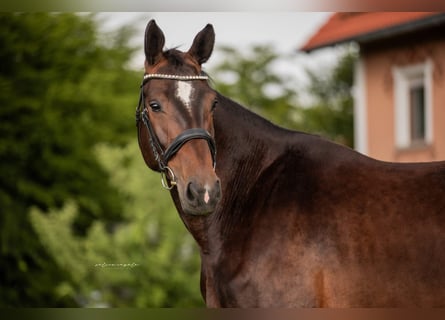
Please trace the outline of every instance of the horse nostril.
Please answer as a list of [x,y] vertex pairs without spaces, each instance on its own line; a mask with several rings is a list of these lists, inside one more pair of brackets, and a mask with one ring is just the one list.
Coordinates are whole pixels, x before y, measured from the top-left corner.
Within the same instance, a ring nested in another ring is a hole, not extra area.
[[191,182],[189,182],[187,186],[186,194],[187,198],[190,202],[192,202],[196,201],[199,195],[199,194],[198,190],[197,190],[195,185]]

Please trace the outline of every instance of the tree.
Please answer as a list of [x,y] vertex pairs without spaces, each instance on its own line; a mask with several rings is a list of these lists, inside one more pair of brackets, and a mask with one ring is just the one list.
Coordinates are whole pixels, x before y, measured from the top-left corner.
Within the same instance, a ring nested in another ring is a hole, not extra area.
[[85,237],[79,238],[74,235],[71,229],[71,224],[80,213],[79,207],[74,200],[66,202],[62,209],[52,209],[48,214],[36,208],[31,209],[31,219],[39,237],[60,267],[69,272],[71,281],[62,281],[55,287],[55,292],[62,297],[70,297],[85,307],[105,306],[110,307],[190,307],[204,306],[199,289],[200,262],[196,244],[182,223],[168,193],[161,187],[159,175],[148,169],[142,159],[137,141],[133,139],[128,145],[121,147],[113,147],[107,144],[98,145],[95,153],[103,166],[112,176],[111,182],[126,199],[123,211],[126,221],[116,226],[112,232],[108,232],[106,224],[100,220],[95,221]]
[[[351,93],[353,82],[353,66],[358,52],[349,47],[334,66],[320,70],[306,70],[309,81],[308,87],[302,89],[311,97],[311,102],[304,104],[296,99],[304,92],[297,93],[297,88],[291,86],[292,81],[277,74],[273,69],[274,63],[282,59],[269,45],[264,46],[254,46],[246,53],[242,53],[232,47],[223,47],[219,49],[225,54],[225,59],[211,71],[216,83],[215,88],[223,94],[236,100],[275,123],[286,127],[320,135],[349,146],[353,146],[353,101]],[[270,94],[270,88],[274,89],[275,94]]]
[[234,48],[226,46],[219,47],[219,50],[225,55],[225,59],[210,72],[215,81],[215,87],[221,93],[243,104],[247,107],[276,123],[286,126],[292,127],[293,124],[290,118],[291,111],[295,103],[296,93],[294,89],[288,85],[289,79],[283,77],[273,72],[273,64],[282,58],[268,45],[254,45],[246,52],[241,52]]
[[94,220],[101,219],[109,226],[121,219],[122,200],[120,194],[109,184],[109,174],[100,166],[92,150],[98,142],[105,141],[120,145],[134,135],[133,108],[140,76],[125,67],[133,52],[126,41],[131,33],[129,28],[121,29],[114,34],[113,41],[104,42],[98,33],[94,16],[88,15],[40,13],[36,14],[2,13],[0,19],[0,168],[2,175],[0,185],[0,206],[2,210],[0,218],[0,281],[2,289],[0,293],[0,305],[41,307],[52,306],[72,306],[76,302],[54,295],[53,288],[70,274],[60,268],[38,238],[29,221],[28,210],[32,206],[44,211],[50,208],[61,208],[67,199],[75,199],[81,211],[73,223],[73,229],[76,235],[85,234]]
[[309,78],[309,85],[307,90],[312,98],[312,102],[303,107],[296,109],[293,117],[298,128],[305,131],[316,133],[348,146],[353,147],[354,143],[353,136],[353,100],[352,93],[354,64],[357,58],[357,50],[348,46],[337,62],[331,69],[325,70],[307,70],[307,74]]

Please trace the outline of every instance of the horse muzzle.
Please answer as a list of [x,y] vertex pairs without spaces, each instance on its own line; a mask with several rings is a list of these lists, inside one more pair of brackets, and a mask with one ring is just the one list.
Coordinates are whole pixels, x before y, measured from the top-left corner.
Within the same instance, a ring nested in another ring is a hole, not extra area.
[[219,178],[215,177],[215,178],[211,184],[207,183],[203,184],[191,179],[182,190],[182,195],[180,196],[182,208],[186,214],[197,215],[201,216],[210,214],[214,212],[221,198],[221,186]]

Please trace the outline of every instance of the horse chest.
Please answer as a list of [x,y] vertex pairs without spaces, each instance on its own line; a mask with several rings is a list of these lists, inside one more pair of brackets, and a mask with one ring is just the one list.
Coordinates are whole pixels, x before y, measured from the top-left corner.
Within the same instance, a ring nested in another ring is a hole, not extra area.
[[318,255],[306,249],[304,253],[294,247],[290,247],[280,252],[274,245],[267,247],[263,247],[263,253],[252,256],[244,255],[242,259],[236,259],[238,255],[234,252],[212,267],[207,267],[206,274],[206,304],[211,307],[317,307],[324,306],[326,301],[326,292],[324,274],[316,258]]

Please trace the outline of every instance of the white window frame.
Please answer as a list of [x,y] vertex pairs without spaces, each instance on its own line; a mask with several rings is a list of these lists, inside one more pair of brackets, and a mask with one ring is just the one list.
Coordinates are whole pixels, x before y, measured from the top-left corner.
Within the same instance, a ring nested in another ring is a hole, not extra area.
[[394,93],[395,115],[394,119],[395,135],[395,144],[398,149],[404,149],[413,147],[413,142],[411,139],[411,130],[410,89],[414,86],[423,85],[425,98],[425,137],[424,144],[431,145],[433,141],[433,103],[432,99],[433,81],[433,62],[428,58],[425,62],[401,67],[397,66],[393,67],[394,89]]

